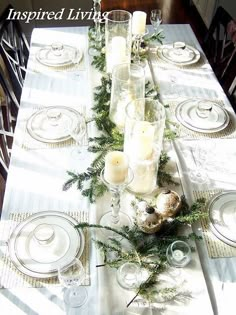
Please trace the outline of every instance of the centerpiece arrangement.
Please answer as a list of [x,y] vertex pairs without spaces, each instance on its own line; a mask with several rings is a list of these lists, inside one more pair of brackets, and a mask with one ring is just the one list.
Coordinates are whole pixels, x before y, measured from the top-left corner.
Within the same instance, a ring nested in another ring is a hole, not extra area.
[[[97,267],[108,266],[118,269],[117,279],[119,284],[125,288],[136,290],[134,298],[127,304],[128,307],[139,294],[149,300],[155,299],[157,295],[169,295],[173,297],[177,294],[175,288],[157,289],[158,275],[164,271],[170,263],[175,262],[175,266],[183,267],[189,260],[191,250],[185,241],[189,239],[199,239],[194,233],[186,236],[177,235],[178,227],[184,224],[190,224],[207,215],[203,210],[205,203],[203,199],[198,200],[190,208],[187,204],[185,198],[168,189],[147,199],[142,199],[144,194],[150,195],[156,188],[176,183],[164,169],[170,158],[163,150],[163,139],[172,139],[177,135],[168,128],[166,122],[165,109],[159,100],[158,86],[152,86],[150,82],[145,82],[145,77],[142,60],[147,57],[148,49],[148,42],[153,40],[161,42],[164,36],[160,31],[148,36],[146,30],[146,12],[136,12],[133,16],[133,25],[131,13],[121,10],[110,11],[106,19],[105,27],[99,27],[99,46],[96,37],[97,31],[91,28],[89,33],[90,49],[97,51],[93,56],[92,65],[102,73],[101,85],[96,88],[94,95],[93,117],[89,120],[95,122],[100,135],[89,139],[89,145],[88,150],[96,154],[95,158],[85,172],[79,174],[72,172],[68,172],[69,178],[62,188],[66,190],[75,184],[80,191],[93,202],[108,190],[112,193],[111,211],[103,216],[99,224],[79,223],[76,228],[101,229],[107,237],[106,241],[96,239],[94,241],[103,254],[104,264]],[[133,226],[127,215],[120,212],[120,195],[127,187],[136,197],[131,205],[137,214]],[[135,280],[130,284],[122,280],[123,274],[128,270],[135,275]],[[146,277],[137,280],[137,274],[142,274],[145,269]],[[124,245],[124,241],[129,243],[128,249]]]

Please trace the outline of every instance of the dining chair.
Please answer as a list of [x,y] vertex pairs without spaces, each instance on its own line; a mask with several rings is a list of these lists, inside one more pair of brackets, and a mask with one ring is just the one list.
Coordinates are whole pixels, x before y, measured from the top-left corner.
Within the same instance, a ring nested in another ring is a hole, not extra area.
[[5,76],[1,78],[1,85],[5,85],[5,89],[8,89],[8,93],[12,101],[15,102],[16,97],[18,104],[20,101],[21,93],[25,76],[27,63],[29,55],[29,45],[20,25],[20,23],[16,20],[8,20],[9,10],[14,8],[9,4],[3,12],[0,17],[0,56],[1,56],[9,76],[9,82],[5,82]]
[[211,23],[208,31],[204,39],[204,46],[206,54],[217,76],[221,80],[225,76],[231,65],[236,53],[236,22],[226,10],[221,6],[219,6],[216,11]]
[[8,169],[10,161],[11,150],[13,142],[13,128],[11,120],[11,114],[8,102],[8,98],[6,97],[1,97],[0,100],[0,173],[3,179],[6,181],[8,172]]

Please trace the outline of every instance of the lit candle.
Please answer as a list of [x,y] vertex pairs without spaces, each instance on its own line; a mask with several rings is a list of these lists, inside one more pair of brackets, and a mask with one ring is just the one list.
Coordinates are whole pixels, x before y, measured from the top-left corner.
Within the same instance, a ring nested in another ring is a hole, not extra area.
[[104,177],[106,181],[112,184],[118,184],[124,182],[127,177],[128,173],[128,159],[126,155],[122,152],[118,151],[112,151],[107,154],[105,158],[105,164]]
[[178,262],[182,261],[184,257],[184,253],[180,250],[177,249],[173,251],[173,254],[172,254],[175,261]]
[[145,34],[146,24],[146,20],[147,14],[144,12],[140,11],[136,11],[133,13],[132,24],[132,33],[135,35],[141,35]]
[[126,54],[126,41],[124,37],[120,36],[116,36],[112,38],[110,46],[107,52],[106,53],[108,54],[107,59],[107,72],[112,72],[113,67],[118,64],[123,63],[127,61]]
[[146,160],[150,158],[152,154],[153,150],[154,140],[154,134],[155,130],[153,126],[149,122],[145,121],[136,124],[133,131],[134,135],[133,141],[134,145],[133,150],[134,148],[134,153],[138,159],[142,160]]

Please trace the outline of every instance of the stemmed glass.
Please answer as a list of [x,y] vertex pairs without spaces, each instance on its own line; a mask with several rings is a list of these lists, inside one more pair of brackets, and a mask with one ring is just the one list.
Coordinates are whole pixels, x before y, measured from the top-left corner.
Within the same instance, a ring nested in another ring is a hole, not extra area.
[[150,21],[154,29],[154,32],[157,33],[157,30],[162,21],[162,13],[160,9],[155,9],[151,11],[150,17]]
[[94,19],[95,29],[94,34],[93,34],[95,42],[95,46],[89,48],[89,53],[92,55],[96,55],[101,47],[101,0],[93,0]]
[[80,146],[81,148],[81,142],[86,133],[86,122],[84,116],[81,114],[80,113],[77,117],[77,119],[71,123],[72,122],[69,122],[67,127],[68,129],[69,135],[75,140],[78,147],[77,149],[76,147],[76,154],[81,153]]
[[206,149],[201,148],[198,146],[194,149],[194,153],[192,148],[190,149],[195,166],[193,170],[190,170],[189,175],[190,180],[198,184],[202,184],[207,183],[209,182],[209,178],[205,169],[204,164],[208,163],[207,162],[208,153]]
[[64,292],[64,300],[66,304],[73,308],[80,307],[86,303],[88,296],[88,294],[86,288],[81,286],[81,284],[85,278],[85,271],[81,262],[79,259],[75,258],[70,264],[63,266],[59,266],[58,269],[58,278],[61,284],[62,285],[66,288]]

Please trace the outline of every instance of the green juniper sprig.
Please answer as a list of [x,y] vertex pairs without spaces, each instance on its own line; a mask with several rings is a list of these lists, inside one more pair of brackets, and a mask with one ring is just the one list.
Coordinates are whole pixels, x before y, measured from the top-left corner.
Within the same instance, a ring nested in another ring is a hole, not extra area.
[[[123,226],[119,229],[114,228],[97,224],[91,224],[84,222],[80,223],[75,226],[76,229],[104,229],[114,233],[114,237],[104,240],[93,239],[97,247],[101,252],[103,256],[103,264],[96,266],[99,267],[104,267],[106,266],[117,269],[125,263],[130,262],[134,263],[146,270],[149,275],[147,279],[143,281],[137,289],[133,299],[127,304],[127,308],[139,295],[148,300],[152,301],[156,295],[166,296],[167,295],[175,297],[177,293],[175,288],[168,288],[157,289],[160,280],[158,276],[166,269],[167,265],[166,250],[171,243],[177,240],[182,240],[186,241],[191,240],[199,240],[202,238],[191,232],[189,235],[178,235],[172,232],[179,224],[192,224],[205,216],[204,208],[206,203],[204,199],[197,199],[190,208],[183,195],[182,200],[182,207],[176,218],[169,222],[169,226],[167,226],[155,234],[146,234],[140,230],[138,226],[135,224],[131,227]],[[124,238],[131,246],[124,246]]]

